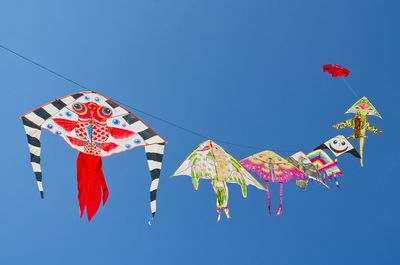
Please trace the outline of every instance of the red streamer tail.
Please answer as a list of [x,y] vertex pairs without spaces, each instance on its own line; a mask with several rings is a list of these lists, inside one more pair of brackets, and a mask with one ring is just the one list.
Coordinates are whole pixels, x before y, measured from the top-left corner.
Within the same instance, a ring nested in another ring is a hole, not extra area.
[[86,208],[86,210],[89,222],[98,210],[100,206],[100,202],[102,201],[104,206],[108,198],[109,193],[104,176],[102,168],[102,160],[100,156],[91,155],[80,152],[77,159],[77,172],[78,192],[78,196],[80,211],[81,219]]

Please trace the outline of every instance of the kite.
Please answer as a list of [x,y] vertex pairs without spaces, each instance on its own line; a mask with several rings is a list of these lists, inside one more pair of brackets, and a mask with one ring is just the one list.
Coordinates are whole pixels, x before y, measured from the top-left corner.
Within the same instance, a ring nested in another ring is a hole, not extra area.
[[343,174],[342,172],[337,165],[337,163],[329,157],[329,156],[324,150],[318,149],[313,151],[308,154],[307,155],[309,159],[312,163],[318,170],[318,171],[329,179],[333,179],[334,177],[336,186],[339,187],[339,183],[337,179],[337,177],[341,176]]
[[166,141],[134,115],[112,100],[93,91],[86,91],[73,94],[53,101],[38,108],[33,111],[21,116],[28,140],[31,164],[36,177],[38,189],[42,198],[44,197],[41,166],[40,162],[41,144],[40,140],[41,130],[45,129],[63,138],[69,146],[79,151],[77,162],[78,197],[81,219],[86,208],[86,211],[89,222],[98,210],[101,202],[105,204],[109,194],[102,168],[102,157],[108,156],[129,150],[140,146],[144,146],[151,177],[150,198],[150,205],[153,218],[156,212],[156,198],[163,155]]
[[355,157],[360,159],[361,157],[360,155],[350,142],[342,135],[337,135],[314,149],[314,150],[321,149],[328,149],[337,157],[343,154],[347,153],[351,154]]
[[378,117],[382,119],[381,115],[379,113],[376,109],[366,97],[362,97],[361,99],[357,101],[354,105],[349,108],[345,114],[354,113],[355,117],[351,119],[333,125],[334,128],[339,129],[346,128],[350,128],[354,130],[354,134],[353,134],[347,138],[352,139],[359,139],[359,143],[360,159],[361,166],[363,166],[363,154],[364,144],[366,136],[366,132],[370,131],[376,134],[380,134],[384,132],[370,124],[367,120],[368,115],[374,116]]
[[300,188],[304,190],[307,188],[309,179],[310,180],[315,181],[321,184],[327,188],[329,189],[329,187],[326,183],[325,179],[320,173],[318,170],[312,163],[305,153],[304,153],[300,151],[294,154],[287,158],[288,163],[289,162],[307,175],[308,179],[302,180],[304,179],[297,179],[296,181],[296,185]]
[[207,140],[199,145],[185,160],[174,173],[173,176],[178,176],[185,175],[190,176],[195,190],[198,190],[200,179],[210,179],[216,196],[216,201],[218,217],[217,221],[220,221],[222,209],[225,213],[226,216],[229,220],[230,216],[228,206],[228,188],[227,183],[235,183],[240,185],[243,197],[247,197],[247,185],[252,185],[262,190],[266,190],[243,166],[220,146],[211,140]]
[[[240,162],[246,169],[255,173],[266,182],[266,187],[269,192],[269,182],[277,182],[281,185],[279,186],[280,200],[279,207],[276,211],[276,215],[280,216],[282,212],[283,202],[283,183],[288,183],[292,179],[307,179],[306,175],[282,157],[271,151],[266,150],[252,155],[244,159]],[[268,191],[267,195],[268,209],[268,213],[271,214],[271,203],[270,194]]]
[[326,64],[328,65],[323,65],[323,72],[328,72],[333,78],[342,77],[347,77],[350,73],[350,71],[348,69],[344,68],[339,65],[336,64],[332,66],[331,64]]

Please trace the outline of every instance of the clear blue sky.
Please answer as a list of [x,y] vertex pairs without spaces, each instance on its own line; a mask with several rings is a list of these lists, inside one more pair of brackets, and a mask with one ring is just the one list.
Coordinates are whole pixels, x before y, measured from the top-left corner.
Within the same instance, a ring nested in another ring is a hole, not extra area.
[[[398,16],[400,1],[288,0],[233,1],[227,0],[44,1],[0,1],[0,43],[13,49],[103,94],[215,138],[268,149],[308,151],[338,133],[330,125],[351,117],[343,114],[356,99],[341,80],[333,80],[321,72],[324,63],[339,63],[353,71],[347,80],[360,96],[367,95],[385,119],[370,118],[370,122],[383,130],[383,135],[369,135],[365,147],[365,167],[361,169],[358,161],[349,155],[340,158],[340,165],[345,174],[341,181],[341,189],[324,190],[321,186],[314,185],[304,192],[291,183],[285,186],[283,217],[267,216],[265,193],[250,187],[248,199],[242,199],[239,186],[230,185],[230,206],[232,219],[216,224],[215,199],[210,183],[203,181],[196,193],[189,178],[169,178],[177,166],[202,139],[141,114],[136,114],[168,140],[158,196],[158,212],[152,227],[147,224],[150,214],[148,192],[150,181],[143,149],[138,149],[104,159],[104,169],[110,192],[109,200],[90,223],[79,219],[76,184],[76,151],[69,148],[62,139],[46,132],[42,134],[42,164],[46,199],[40,199],[30,165],[26,138],[19,116],[49,101],[81,89],[38,68],[0,49],[0,86],[2,93],[2,131],[0,214],[0,264],[175,264],[308,264],[399,264],[400,225],[398,143],[399,129],[399,87],[400,32]],[[231,153],[240,160],[254,151],[222,144]],[[275,185],[272,190],[273,207],[277,207],[278,189]]]

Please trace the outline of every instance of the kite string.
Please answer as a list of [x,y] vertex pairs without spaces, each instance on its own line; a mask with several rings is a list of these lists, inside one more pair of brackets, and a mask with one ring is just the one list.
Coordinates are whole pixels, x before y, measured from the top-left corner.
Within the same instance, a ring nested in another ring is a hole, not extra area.
[[119,104],[126,107],[127,108],[146,115],[160,121],[187,132],[197,136],[201,138],[206,138],[204,139],[210,138],[207,136],[202,134],[187,128],[181,126],[173,122],[166,120],[162,118],[149,113],[142,110],[136,108],[120,101],[114,99],[112,100]]
[[[114,101],[132,110],[139,112],[159,121],[160,121],[174,127],[186,132],[204,139],[210,139],[220,143],[228,144],[229,145],[244,148],[256,150],[264,150],[265,148],[258,147],[245,145],[223,140],[213,138],[203,134],[187,128],[165,119],[157,116],[124,103],[116,100]],[[77,82],[49,68],[21,54],[1,44],[0,43],[0,47],[6,51],[22,59],[27,62],[32,64],[66,81],[76,85],[84,89],[91,91],[88,87]],[[287,152],[289,153],[296,152],[299,150],[293,151],[295,150],[284,150],[270,149],[278,152]]]
[[344,82],[345,84],[356,98],[359,98],[358,94],[357,94],[353,88],[349,85],[345,78],[341,77],[341,78]]
[[[262,150],[266,148],[263,148],[235,143],[219,139],[216,139],[198,132],[192,130],[179,125],[173,122],[169,121],[157,116],[144,111],[136,108],[125,103],[118,101],[114,99],[115,102],[129,109],[139,112],[148,116],[177,128],[204,139],[210,139],[216,142],[223,143],[230,145],[239,147],[244,148],[256,150]],[[278,150],[274,149],[274,151],[287,152],[296,152],[298,151],[288,150]]]
[[37,67],[41,68],[46,71],[49,72],[54,75],[65,80],[78,86],[84,89],[90,90],[89,88],[83,85],[82,85],[75,81],[50,69],[38,63],[15,51],[8,48],[1,44],[0,43],[0,48],[1,48],[15,55],[32,64],[37,66]]

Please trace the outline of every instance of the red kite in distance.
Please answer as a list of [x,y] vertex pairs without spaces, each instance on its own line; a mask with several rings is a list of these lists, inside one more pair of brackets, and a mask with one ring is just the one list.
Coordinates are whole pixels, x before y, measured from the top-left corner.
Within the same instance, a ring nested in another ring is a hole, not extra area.
[[347,77],[350,73],[350,71],[348,69],[344,68],[339,65],[336,64],[332,66],[331,64],[326,64],[328,65],[323,65],[323,72],[328,72],[333,78],[342,77]]

